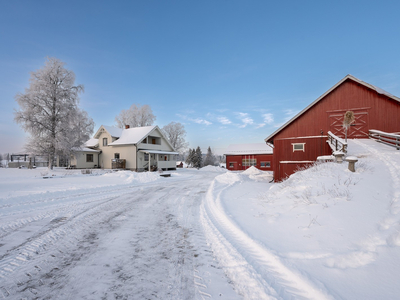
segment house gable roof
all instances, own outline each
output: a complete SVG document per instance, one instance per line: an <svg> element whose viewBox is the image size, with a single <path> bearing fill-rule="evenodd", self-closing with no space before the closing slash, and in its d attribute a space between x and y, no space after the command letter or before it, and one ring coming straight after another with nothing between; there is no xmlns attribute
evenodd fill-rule
<svg viewBox="0 0 400 300"><path fill-rule="evenodd" d="M351 80L360 84L366 87L375 91L379 94L385 95L386 96L400 103L400 98L393 95L380 88L373 85L365 82L349 74L348 74L341 80L322 95L305 108L292 118L284 124L278 129L264 140L268 143L277 134L298 118L308 110L324 98L330 93L338 87L347 80Z"/></svg>
<svg viewBox="0 0 400 300"><path fill-rule="evenodd" d="M123 129L112 126L101 125L100 127L94 136L95 139L98 139L103 131L107 131L112 137L118 138L121 136Z"/></svg>
<svg viewBox="0 0 400 300"><path fill-rule="evenodd" d="M170 144L169 140L165 137L163 133L157 125L153 126L150 126L136 127L125 129L123 129L119 139L109 144L110 146L125 145L137 144L142 142L147 136L151 135L152 132L157 131L158 131L161 136L166 142L173 151L175 151L174 147Z"/></svg>
<svg viewBox="0 0 400 300"><path fill-rule="evenodd" d="M158 126L145 126L141 127L136 127L125 129L123 129L119 139L109 144L109 145L113 146L118 145L123 145L136 144L140 142L152 132Z"/></svg>

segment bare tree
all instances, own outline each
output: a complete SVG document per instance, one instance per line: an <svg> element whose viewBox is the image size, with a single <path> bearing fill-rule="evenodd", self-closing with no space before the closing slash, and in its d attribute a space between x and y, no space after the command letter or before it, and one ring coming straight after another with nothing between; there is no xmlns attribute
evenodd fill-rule
<svg viewBox="0 0 400 300"><path fill-rule="evenodd" d="M156 118L152 112L151 106L147 105L140 106L140 104L134 104L127 110L122 110L119 115L116 116L115 120L119 128L125 128L126 125L129 125L131 127L135 127L152 126Z"/></svg>
<svg viewBox="0 0 400 300"><path fill-rule="evenodd" d="M182 153L187 149L188 145L188 144L185 140L186 132L183 125L181 123L171 122L162 128L162 130L164 134L174 148L174 149L180 153Z"/></svg>
<svg viewBox="0 0 400 300"><path fill-rule="evenodd" d="M20 106L19 110L15 112L15 121L20 124L25 131L31 134L26 146L27 150L36 154L49 156L49 168L53 169L53 161L56 154L63 154L68 155L73 147L80 146L88 139L93 130L94 124L92 119L82 110L78 109L79 99L79 95L84 89L82 85L74 85L75 79L75 75L72 71L65 69L63 62L56 58L48 58L43 68L31 73L30 84L29 88L25 89L25 94L16 94L16 100Z"/></svg>

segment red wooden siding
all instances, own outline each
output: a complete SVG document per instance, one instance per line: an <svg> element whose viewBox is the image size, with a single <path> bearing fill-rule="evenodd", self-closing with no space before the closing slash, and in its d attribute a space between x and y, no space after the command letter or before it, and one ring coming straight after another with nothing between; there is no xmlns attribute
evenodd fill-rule
<svg viewBox="0 0 400 300"><path fill-rule="evenodd" d="M364 133L366 129L375 129L387 132L396 132L400 131L400 104L399 102L368 88L358 83L348 79L327 95L281 131L275 135L273 139L288 137L313 136L320 135L321 130L326 134L331 128L333 116L343 114L349 110L362 115L363 129L359 131L357 138Z"/></svg>
<svg viewBox="0 0 400 300"><path fill-rule="evenodd" d="M304 161L315 161L318 156L331 154L331 151L326 142L327 131L331 131L336 135L340 137L344 137L344 131L342 127L343 117L346 111L353 111L355 115L355 121L349 129L348 134L348 138L368 138L368 130L374 129L392 133L400 132L400 102L378 92L348 77L347 79L300 115L300 116L270 138L269 142L274 143L274 177L275 181L281 181L296 170L300 166L304 166ZM293 148L292 143L306 143L304 152L297 151L293 152Z"/></svg>
<svg viewBox="0 0 400 300"><path fill-rule="evenodd" d="M305 138L307 137L300 138L282 139L274 140L275 149L274 150L274 181L280 181L289 176L287 175L293 174L296 169L305 165L309 165L311 161L315 161L318 156L327 155L331 155L331 150L329 146L326 142L328 136L324 136ZM293 151L293 143L304 143L304 151Z"/></svg>
<svg viewBox="0 0 400 300"><path fill-rule="evenodd" d="M273 171L273 154L258 154L254 155L226 155L226 168L229 170L234 171L241 170L245 170L249 167L243 165L241 160L246 159L253 158L257 160L257 164L255 167L260 170L265 171ZM270 162L270 167L261 167L261 162ZM232 163L233 167L229 167Z"/></svg>

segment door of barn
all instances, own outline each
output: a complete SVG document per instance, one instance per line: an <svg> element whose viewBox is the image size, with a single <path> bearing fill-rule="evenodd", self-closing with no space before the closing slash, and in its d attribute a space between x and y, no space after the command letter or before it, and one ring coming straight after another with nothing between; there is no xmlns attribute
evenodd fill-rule
<svg viewBox="0 0 400 300"><path fill-rule="evenodd" d="M347 137L350 138L367 138L369 130L369 123L368 112L365 110L351 110L354 112L355 120L350 126L348 130ZM328 112L329 116L329 123L330 131L334 134L340 137L345 138L345 130L343 127L344 114L345 114L347 110L342 111Z"/></svg>

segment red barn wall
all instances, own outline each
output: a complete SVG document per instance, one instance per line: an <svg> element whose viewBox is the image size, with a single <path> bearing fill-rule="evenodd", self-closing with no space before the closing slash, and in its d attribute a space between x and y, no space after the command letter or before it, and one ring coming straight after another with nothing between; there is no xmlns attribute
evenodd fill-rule
<svg viewBox="0 0 400 300"><path fill-rule="evenodd" d="M257 154L255 155L226 155L226 167L227 169L232 171L241 170L245 170L249 167L243 167L242 163L242 159L249 158L253 158L257 159L257 164L255 167L263 171L273 171L274 162L273 161L273 154ZM270 167L261 167L261 162L270 162ZM233 168L230 168L230 163L233 163Z"/></svg>
<svg viewBox="0 0 400 300"><path fill-rule="evenodd" d="M359 114L364 114L367 123L364 130L354 137L359 138L363 136L366 138L369 129L375 129L387 132L400 132L400 103L384 95L378 94L377 92L349 79L348 79L295 120L275 136L274 140L285 137L316 136L320 135L321 129L325 134L332 129L331 123L333 115L341 115L341 120L346 110L351 110Z"/></svg>
<svg viewBox="0 0 400 300"><path fill-rule="evenodd" d="M272 139L274 146L274 177L275 181L281 181L289 175L293 173L295 169L302 165L301 161L315 161L318 156L331 154L331 151L326 142L327 131L331 131L340 137L344 138L344 131L342 127L343 116L346 111L350 110L355 113L356 119L353 125L349 128L348 135L349 138L368 138L368 130L373 129L394 133L400 133L400 103L394 100L350 79L348 79L341 84L292 122L275 135ZM305 152L294 152L291 143L306 143ZM286 163L284 166L280 161L298 161L297 165L294 163ZM321 131L325 141L321 144Z"/></svg>
<svg viewBox="0 0 400 300"><path fill-rule="evenodd" d="M332 154L331 149L326 142L328 136L313 137L306 137L283 139L275 140L274 143L275 146L274 151L274 181L281 181L287 177L300 167L303 167L310 164L315 161L318 156L327 155ZM293 143L304 143L304 151L293 151Z"/></svg>

